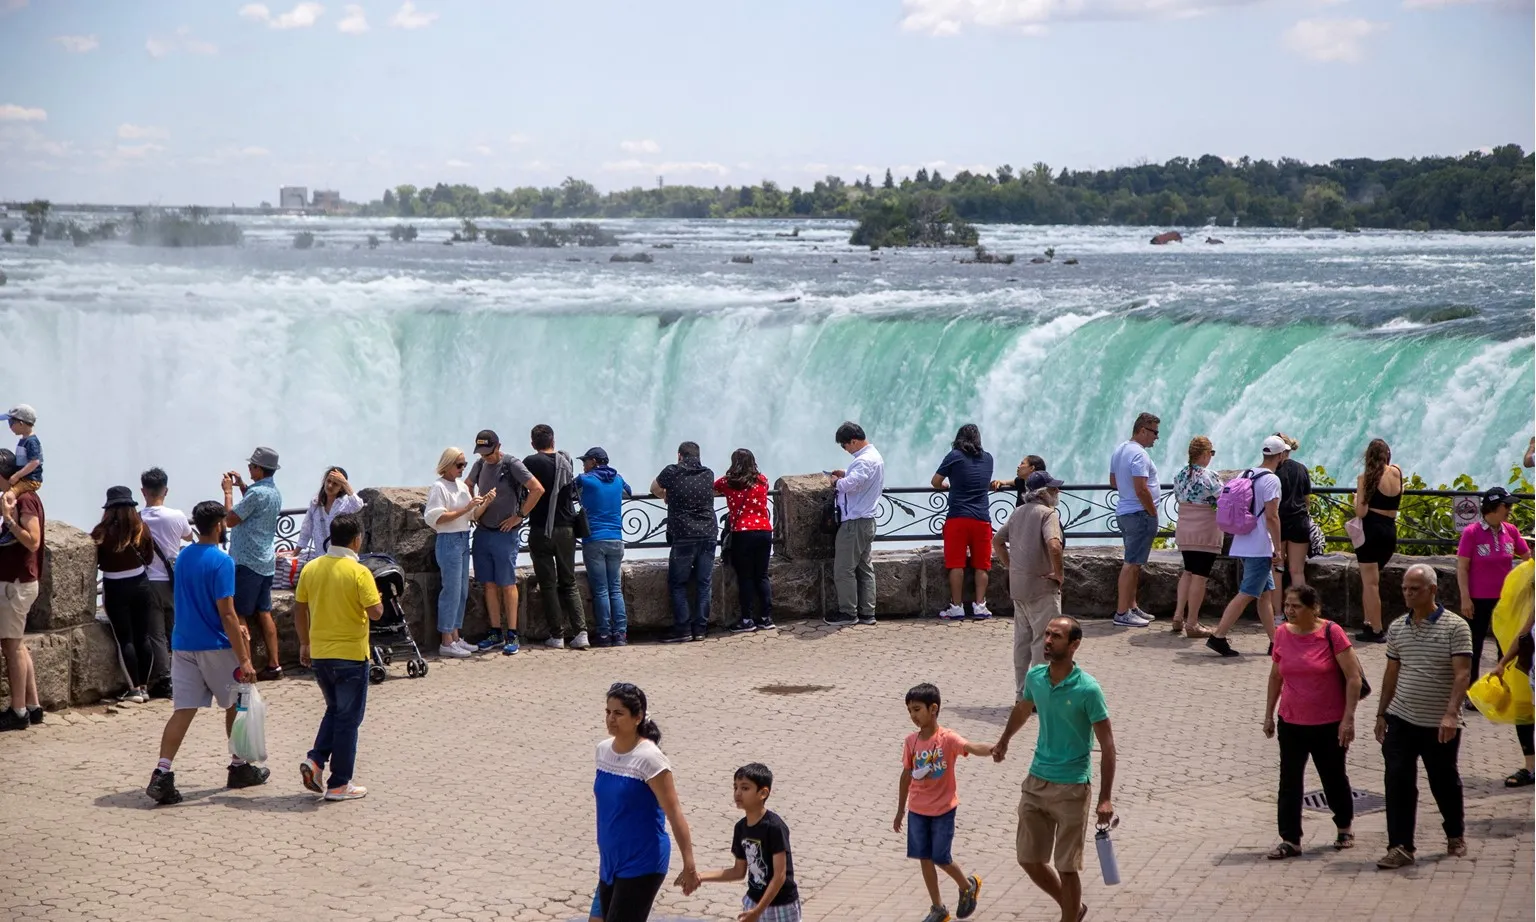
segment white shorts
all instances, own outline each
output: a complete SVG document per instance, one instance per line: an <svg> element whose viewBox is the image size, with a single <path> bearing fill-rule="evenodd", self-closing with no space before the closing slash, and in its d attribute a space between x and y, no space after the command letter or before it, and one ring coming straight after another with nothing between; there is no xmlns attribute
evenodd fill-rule
<svg viewBox="0 0 1536 922"><path fill-rule="evenodd" d="M216 700L220 708L227 709L235 705L237 680L235 674L239 667L239 662L232 649L201 651L176 651L172 653L171 671L173 710L207 708Z"/></svg>
<svg viewBox="0 0 1536 922"><path fill-rule="evenodd" d="M24 635L27 616L39 593L39 581L30 582L0 582L0 639L21 639Z"/></svg>

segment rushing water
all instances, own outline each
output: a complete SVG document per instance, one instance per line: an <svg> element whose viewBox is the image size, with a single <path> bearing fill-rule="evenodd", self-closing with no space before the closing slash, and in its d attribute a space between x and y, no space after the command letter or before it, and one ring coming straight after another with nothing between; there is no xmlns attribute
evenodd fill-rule
<svg viewBox="0 0 1536 922"><path fill-rule="evenodd" d="M1300 459L1352 477L1367 439L1388 438L1401 465L1436 482L1464 472L1499 483L1522 454L1533 425L1533 245L1531 236L1219 230L1226 245L1148 246L1151 229L983 227L983 243L1026 260L1013 265L960 265L954 251L849 249L845 222L603 222L620 233L624 252L650 251L654 264L609 264L610 250L519 250L478 245L442 246L455 222L417 221L423 237L410 245L389 243L382 219L247 220L244 247L201 251L133 248L125 245L0 247L0 329L4 330L0 403L31 402L39 411L51 515L85 526L96 520L104 489L158 463L172 475L172 500L184 506L217 495L218 476L263 443L281 451L286 505L300 505L332 462L347 467L355 484L427 484L444 445L468 446L483 425L521 452L532 423L550 422L565 449L603 445L633 484L645 486L683 438L701 442L707 463L723 469L734 446L751 446L769 476L842 466L832 433L843 418L859 419L886 456L890 484L925 484L961 422L977 421L1002 470L1030 451L1071 481L1103 482L1107 455L1141 409L1164 418L1156 458L1170 477L1190 435L1210 434L1222 466L1253 463L1262 435L1281 429L1302 440ZM325 246L301 252L290 245L296 230L310 229ZM1048 245L1056 248L1055 264L1027 264ZM379 250L362 247L370 231L385 237Z"/></svg>

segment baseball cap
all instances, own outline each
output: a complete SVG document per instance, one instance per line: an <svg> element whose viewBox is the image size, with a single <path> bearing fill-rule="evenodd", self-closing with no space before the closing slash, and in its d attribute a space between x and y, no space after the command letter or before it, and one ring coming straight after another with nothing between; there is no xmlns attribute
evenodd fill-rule
<svg viewBox="0 0 1536 922"><path fill-rule="evenodd" d="M609 463L609 457L606 451L600 447L594 446L581 455L578 460L591 460L600 465L605 465Z"/></svg>
<svg viewBox="0 0 1536 922"><path fill-rule="evenodd" d="M1289 445L1281 438L1277 436L1270 436L1265 439L1262 446L1262 452L1264 456L1272 456L1282 454L1291 450Z"/></svg>
<svg viewBox="0 0 1536 922"><path fill-rule="evenodd" d="M1044 470L1039 470L1031 473L1026 480L1025 485L1027 491L1034 491L1049 488L1060 488L1065 483Z"/></svg>
<svg viewBox="0 0 1536 922"><path fill-rule="evenodd" d="M481 431L476 435L474 452L480 455L488 455L494 452L500 444L499 436L492 430L486 429Z"/></svg>
<svg viewBox="0 0 1536 922"><path fill-rule="evenodd" d="M257 447L248 460L248 464L275 472L280 469L278 452L268 447Z"/></svg>
<svg viewBox="0 0 1536 922"><path fill-rule="evenodd" d="M1507 505L1511 506L1515 505L1515 500L1508 490L1501 486L1494 486L1485 492L1482 499L1482 505L1485 510L1494 508L1499 505Z"/></svg>
<svg viewBox="0 0 1536 922"><path fill-rule="evenodd" d="M37 420L37 415L35 409L29 405L23 404L18 404L7 411L6 415L7 419L14 419L29 425L34 425Z"/></svg>

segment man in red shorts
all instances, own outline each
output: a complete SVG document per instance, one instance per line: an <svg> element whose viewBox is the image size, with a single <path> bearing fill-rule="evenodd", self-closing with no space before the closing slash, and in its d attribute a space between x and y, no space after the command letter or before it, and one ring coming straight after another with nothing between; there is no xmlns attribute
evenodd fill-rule
<svg viewBox="0 0 1536 922"><path fill-rule="evenodd" d="M966 617L963 602L964 577L968 554L975 573L976 591L972 611L975 618L992 617L985 603L992 552L993 534L989 512L989 501L994 458L982 448L980 430L975 424L966 424L960 428L949 452L932 478L932 485L937 490L948 490L948 509L943 531L943 551L951 592L951 605L938 614L941 620L957 621Z"/></svg>

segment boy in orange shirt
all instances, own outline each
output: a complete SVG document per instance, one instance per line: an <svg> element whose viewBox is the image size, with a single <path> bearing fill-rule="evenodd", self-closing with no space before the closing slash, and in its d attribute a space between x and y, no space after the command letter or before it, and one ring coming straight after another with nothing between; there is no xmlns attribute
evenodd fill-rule
<svg viewBox="0 0 1536 922"><path fill-rule="evenodd" d="M919 860L932 908L922 922L949 922L951 915L942 903L936 869L943 869L956 883L960 891L956 914L962 920L974 913L982 882L978 876L966 876L951 855L958 799L955 772L957 758L968 755L991 756L992 745L974 744L938 724L941 701L938 687L925 682L910 689L905 700L911 720L919 729L906 738L903 753L903 770L899 784L898 810L892 828L899 833L906 815L908 858Z"/></svg>

